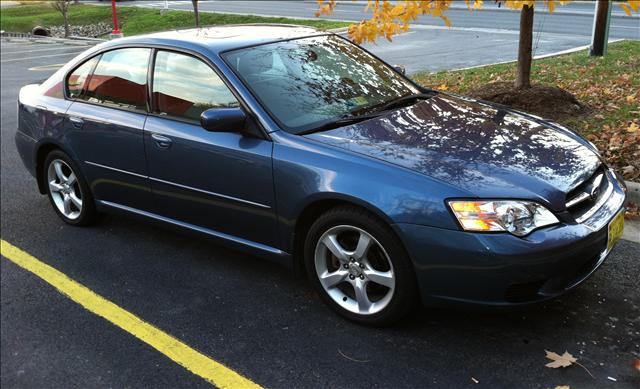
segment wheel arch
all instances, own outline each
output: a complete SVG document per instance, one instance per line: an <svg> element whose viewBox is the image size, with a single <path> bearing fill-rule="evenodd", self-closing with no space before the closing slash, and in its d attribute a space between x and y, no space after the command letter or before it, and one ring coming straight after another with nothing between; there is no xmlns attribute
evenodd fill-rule
<svg viewBox="0 0 640 389"><path fill-rule="evenodd" d="M39 192L42 194L47 194L46 187L44 180L44 165L46 158L48 154L55 150L60 150L71 156L60 143L51 139L47 139L40 142L39 143L36 148L35 159L35 166L36 178Z"/></svg>
<svg viewBox="0 0 640 389"><path fill-rule="evenodd" d="M388 225L393 233L397 235L396 230L392 228L393 220L384 212L374 205L357 198L351 196L335 193L329 194L320 194L315 196L305 203L297 214L290 236L290 246L292 250L293 266L296 275L300 275L304 274L304 243L307 234L314 220L322 214L331 209L342 206L348 206L357 208L365 211Z"/></svg>

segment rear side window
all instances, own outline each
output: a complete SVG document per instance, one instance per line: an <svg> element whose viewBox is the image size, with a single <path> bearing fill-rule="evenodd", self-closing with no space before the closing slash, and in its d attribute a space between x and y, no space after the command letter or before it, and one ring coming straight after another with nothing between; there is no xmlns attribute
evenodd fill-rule
<svg viewBox="0 0 640 389"><path fill-rule="evenodd" d="M238 103L234 96L225 84L208 65L196 58L182 54L164 51L159 51L156 57L153 81L153 95L155 103L155 112L160 114L183 119L198 121L202 112L211 108L220 108L237 107Z"/></svg>
<svg viewBox="0 0 640 389"><path fill-rule="evenodd" d="M147 93L147 75L148 63L151 50L143 48L127 48L107 52L102 55L88 83L83 99L89 102L133 110L146 111Z"/></svg>
<svg viewBox="0 0 640 389"><path fill-rule="evenodd" d="M83 64L74 70L70 75L67 82L67 86L68 96L71 98L79 98L87 84L87 81L91 73L99 59L100 55L87 61Z"/></svg>

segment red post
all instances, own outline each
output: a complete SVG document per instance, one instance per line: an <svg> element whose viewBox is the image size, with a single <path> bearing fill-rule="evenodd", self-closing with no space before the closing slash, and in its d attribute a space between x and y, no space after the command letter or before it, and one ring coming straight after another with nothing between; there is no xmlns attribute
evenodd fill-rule
<svg viewBox="0 0 640 389"><path fill-rule="evenodd" d="M117 35L121 34L121 31L119 29L117 14L116 5L116 0L112 0L112 8L113 22L114 28L112 32L112 34L116 34Z"/></svg>

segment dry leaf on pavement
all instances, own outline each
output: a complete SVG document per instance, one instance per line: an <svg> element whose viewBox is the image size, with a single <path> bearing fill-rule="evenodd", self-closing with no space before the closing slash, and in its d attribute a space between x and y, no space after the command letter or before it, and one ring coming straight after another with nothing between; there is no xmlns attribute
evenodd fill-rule
<svg viewBox="0 0 640 389"><path fill-rule="evenodd" d="M547 358L553 361L545 365L548 367L553 368L566 367L570 366L578 360L566 351L562 356L556 353L545 350Z"/></svg>
<svg viewBox="0 0 640 389"><path fill-rule="evenodd" d="M578 362L576 358L571 354L566 351L564 354L560 355L556 353L545 350L546 354L546 358L547 358L553 361L548 363L544 366L551 368L567 367L575 364L581 367L593 378L595 378L587 368Z"/></svg>

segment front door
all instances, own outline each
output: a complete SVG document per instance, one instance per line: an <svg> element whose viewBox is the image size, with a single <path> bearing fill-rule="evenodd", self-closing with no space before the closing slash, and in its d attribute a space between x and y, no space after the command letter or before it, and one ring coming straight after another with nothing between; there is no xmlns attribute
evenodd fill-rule
<svg viewBox="0 0 640 389"><path fill-rule="evenodd" d="M208 132L199 125L200 114L206 109L237 107L238 102L225 84L210 67L199 59L185 54L167 51L157 51L153 79L153 113L146 121L144 135L145 147L156 213L186 223L259 244L273 246L276 237L273 182L272 175L272 141L242 135L240 127L237 132Z"/></svg>

